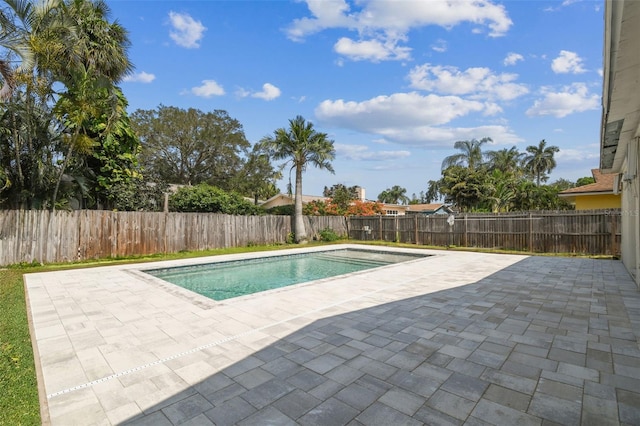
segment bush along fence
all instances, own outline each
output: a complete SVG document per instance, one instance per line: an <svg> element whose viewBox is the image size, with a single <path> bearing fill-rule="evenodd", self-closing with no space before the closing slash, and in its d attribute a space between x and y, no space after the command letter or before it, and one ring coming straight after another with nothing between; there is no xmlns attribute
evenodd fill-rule
<svg viewBox="0 0 640 426"><path fill-rule="evenodd" d="M353 217L349 220L349 239L391 241L424 245L469 247L544 253L567 253L616 256L620 254L621 234L620 210L609 210L510 213L506 214L458 214L451 219L446 215L434 215L430 216L410 215L405 216Z"/></svg>
<svg viewBox="0 0 640 426"><path fill-rule="evenodd" d="M18 211L0 211L0 265L37 262L45 263L66 262L103 258L203 250L210 249L285 243L292 231L292 218L288 216L237 216L218 214L188 213L122 212L90 210L64 211L22 210ZM323 229L332 229L336 234L346 236L348 232L345 217L305 217L306 230L310 238L317 237Z"/></svg>

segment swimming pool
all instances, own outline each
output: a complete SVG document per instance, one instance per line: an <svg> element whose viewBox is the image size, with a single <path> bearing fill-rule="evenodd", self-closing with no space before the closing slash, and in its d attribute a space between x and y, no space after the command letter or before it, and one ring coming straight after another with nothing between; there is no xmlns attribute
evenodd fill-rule
<svg viewBox="0 0 640 426"><path fill-rule="evenodd" d="M346 248L342 249L296 254L263 257L254 259L238 260L187 266L144 270L143 272L173 284L218 301L297 284L346 274L422 258L429 256L424 254Z"/></svg>

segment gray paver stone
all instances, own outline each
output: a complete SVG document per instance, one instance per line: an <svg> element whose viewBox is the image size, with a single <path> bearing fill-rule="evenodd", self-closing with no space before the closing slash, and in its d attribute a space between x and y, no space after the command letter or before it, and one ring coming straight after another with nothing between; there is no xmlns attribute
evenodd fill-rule
<svg viewBox="0 0 640 426"><path fill-rule="evenodd" d="M254 407L243 399L239 397L235 397L216 407L204 413L211 420L218 426L234 425L239 421L247 417L257 411Z"/></svg>
<svg viewBox="0 0 640 426"><path fill-rule="evenodd" d="M419 426L423 424L419 421L414 419L386 405L379 402L376 402L360 414L356 419L366 425L372 426L405 425L410 426L412 425Z"/></svg>
<svg viewBox="0 0 640 426"><path fill-rule="evenodd" d="M335 394L335 398L336 398L356 409L361 411L373 403L379 396L377 393L356 383L353 383Z"/></svg>
<svg viewBox="0 0 640 426"><path fill-rule="evenodd" d="M338 426L347 424L359 414L359 411L340 401L334 398L329 398L329 399L312 409L297 421L302 425L333 425Z"/></svg>

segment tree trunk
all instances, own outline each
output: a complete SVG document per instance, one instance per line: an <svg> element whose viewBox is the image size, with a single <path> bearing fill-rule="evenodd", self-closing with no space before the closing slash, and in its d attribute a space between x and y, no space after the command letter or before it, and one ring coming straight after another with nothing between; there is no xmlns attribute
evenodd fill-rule
<svg viewBox="0 0 640 426"><path fill-rule="evenodd" d="M51 210L55 212L55 205L57 200L57 196L61 182L65 172L70 157L71 157L73 150L73 146L74 145L70 144L68 152L64 159L60 173L55 186L54 192L52 198L52 203Z"/></svg>
<svg viewBox="0 0 640 426"><path fill-rule="evenodd" d="M307 236L304 224L302 209L302 165L298 164L296 167L295 199L294 220L294 230L296 243L300 244L304 244L308 242Z"/></svg>

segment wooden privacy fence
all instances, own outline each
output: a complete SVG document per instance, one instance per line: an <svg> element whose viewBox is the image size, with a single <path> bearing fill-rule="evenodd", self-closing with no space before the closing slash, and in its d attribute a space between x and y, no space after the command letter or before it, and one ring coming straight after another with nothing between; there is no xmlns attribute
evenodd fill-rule
<svg viewBox="0 0 640 426"><path fill-rule="evenodd" d="M218 214L186 213L126 212L86 210L68 212L58 211L29 210L25 211L0 211L0 266L33 261L46 263L75 261L89 259L235 247L257 244L269 244L284 243L292 229L291 216L235 216ZM322 230L329 228L341 235L348 235L345 217L328 217L305 217L306 231L311 238Z"/></svg>
<svg viewBox="0 0 640 426"><path fill-rule="evenodd" d="M85 210L71 212L31 210L27 211L0 211L0 266L33 261L47 263L124 256L191 251L252 245L284 243L292 229L291 216L234 216L217 214L187 213L125 212ZM446 215L422 216L417 215L403 216L345 217L335 216L325 217L305 216L305 226L310 237L316 236L322 229L331 229L339 235L348 235L350 239L366 241L377 240L439 246L455 246L553 253L577 253L597 255L616 255L620 254L620 210L601 211L539 212L512 214L457 214L452 227L448 224Z"/></svg>
<svg viewBox="0 0 640 426"><path fill-rule="evenodd" d="M597 255L616 255L620 254L621 233L620 210L594 210L584 211L538 212L510 214L457 214L452 226L448 224L448 215L436 215L428 216L414 215L387 217L350 217L349 222L349 235L350 239L392 241L425 245L471 247L549 253L575 253Z"/></svg>

